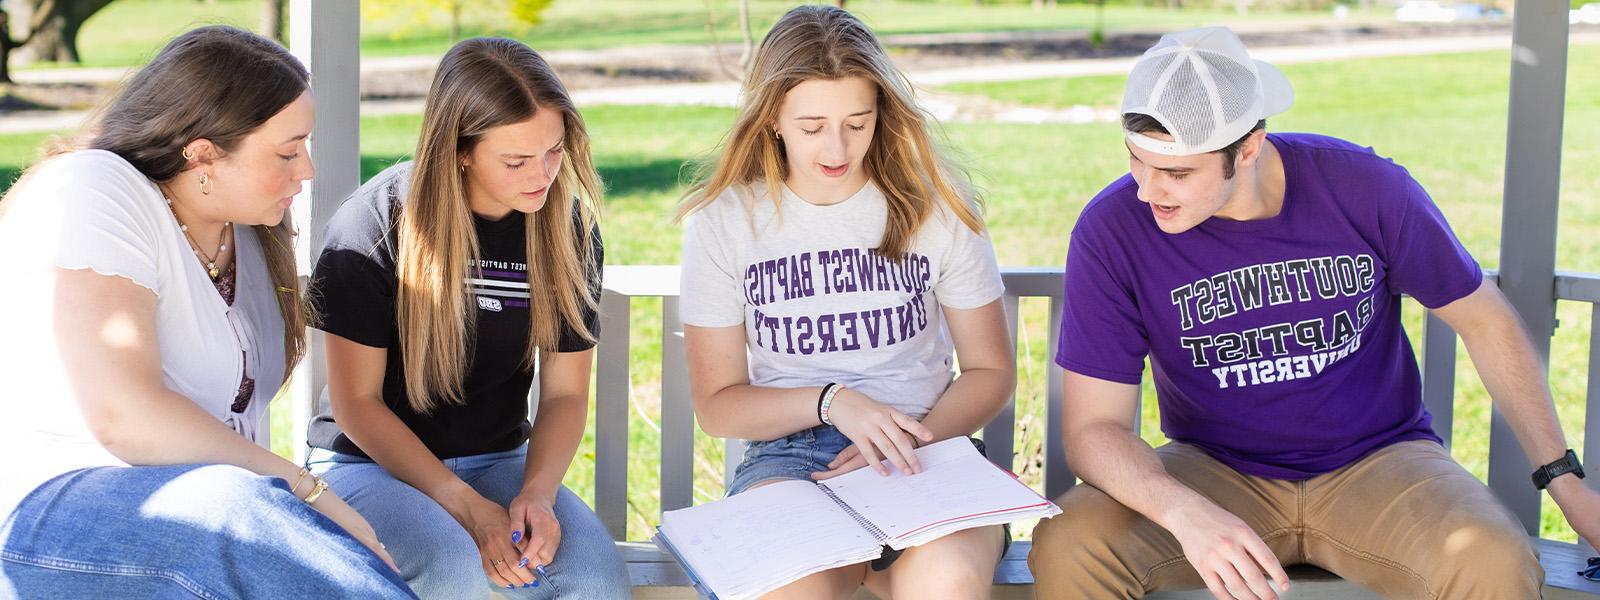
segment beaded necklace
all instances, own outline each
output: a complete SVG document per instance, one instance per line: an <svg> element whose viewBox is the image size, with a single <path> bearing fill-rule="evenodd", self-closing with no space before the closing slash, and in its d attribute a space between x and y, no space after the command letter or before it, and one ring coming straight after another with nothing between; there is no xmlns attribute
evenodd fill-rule
<svg viewBox="0 0 1600 600"><path fill-rule="evenodd" d="M232 230L232 222L223 222L222 230L219 234L221 242L214 256L209 256L204 253L197 242L190 233L188 228L177 215L170 197L164 198L181 230L191 246L191 250L206 266L208 276L215 282L222 273L215 260L222 255L228 248L227 242Z"/></svg>

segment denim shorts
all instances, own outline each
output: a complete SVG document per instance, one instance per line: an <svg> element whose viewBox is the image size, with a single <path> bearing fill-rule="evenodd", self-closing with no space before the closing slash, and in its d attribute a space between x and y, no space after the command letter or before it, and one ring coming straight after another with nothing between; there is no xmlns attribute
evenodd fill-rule
<svg viewBox="0 0 1600 600"><path fill-rule="evenodd" d="M821 425L774 440L747 442L743 459L726 489L729 496L743 492L760 483L774 480L795 479L810 481L812 473L830 470L827 464L852 443L836 428L829 425Z"/></svg>

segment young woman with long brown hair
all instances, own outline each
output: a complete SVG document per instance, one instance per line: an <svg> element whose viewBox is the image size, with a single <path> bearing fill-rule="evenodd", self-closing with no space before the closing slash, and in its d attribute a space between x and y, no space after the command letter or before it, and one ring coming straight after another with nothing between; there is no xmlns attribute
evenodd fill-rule
<svg viewBox="0 0 1600 600"><path fill-rule="evenodd" d="M461 41L443 57L429 92L415 158L376 175L342 206L330 224L310 289L327 334L328 400L309 428L310 465L375 525L409 584L424 598L482 597L492 585L513 598L617 598L631 595L627 575L610 537L588 505L560 484L585 428L603 250L594 214L602 193L583 122L551 66L525 45L505 38ZM537 395L537 416L529 423L530 390Z"/></svg>
<svg viewBox="0 0 1600 600"><path fill-rule="evenodd" d="M145 65L94 119L80 140L64 144L22 178L0 205L0 278L7 286L0 326L0 456L0 597L414 598L389 564L370 526L318 478L266 449L266 407L304 351L304 318L287 208L312 170L305 146L314 118L307 71L284 48L265 38L232 27L204 27L178 36Z"/></svg>
<svg viewBox="0 0 1600 600"><path fill-rule="evenodd" d="M972 433L997 414L1011 391L1015 375L1000 297L1004 287L967 177L933 142L931 117L918 108L911 88L866 25L840 8L802 5L783 16L763 41L744 85L742 110L714 161L707 162L678 212L687 221L683 250L682 314L696 416L708 434L752 440L728 488L731 495L783 479L823 479L866 466L884 472L880 458L913 473L919 468L913 450L919 444ZM811 575L774 592L773 597L844 598L864 584L881 598L986 597L1005 542L1001 527L969 529L905 551L893 564L857 564ZM952 348L960 359L961 375L952 379Z"/></svg>

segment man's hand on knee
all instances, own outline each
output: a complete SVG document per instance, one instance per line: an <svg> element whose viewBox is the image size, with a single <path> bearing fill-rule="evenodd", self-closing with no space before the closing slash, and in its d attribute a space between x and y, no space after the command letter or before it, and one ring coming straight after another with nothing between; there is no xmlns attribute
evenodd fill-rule
<svg viewBox="0 0 1600 600"><path fill-rule="evenodd" d="M1278 594L1269 583L1268 578L1275 582L1279 591L1288 591L1289 579L1273 553L1253 530L1242 520L1213 503L1203 499L1175 507L1168 514L1169 530L1180 543L1186 558L1199 573L1213 595L1219 600L1277 600Z"/></svg>

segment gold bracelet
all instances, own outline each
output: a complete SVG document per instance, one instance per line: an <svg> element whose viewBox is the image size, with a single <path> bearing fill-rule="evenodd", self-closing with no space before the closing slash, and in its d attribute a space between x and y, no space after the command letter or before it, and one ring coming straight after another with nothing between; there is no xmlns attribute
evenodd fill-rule
<svg viewBox="0 0 1600 600"><path fill-rule="evenodd" d="M298 476L291 488L290 493L298 497L296 490L308 473L308 469L301 468Z"/></svg>
<svg viewBox="0 0 1600 600"><path fill-rule="evenodd" d="M314 483L310 492L304 500L308 504L313 504L328 487L327 483L324 479L313 477Z"/></svg>

